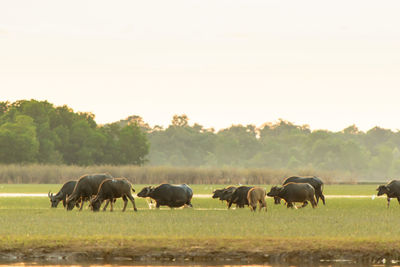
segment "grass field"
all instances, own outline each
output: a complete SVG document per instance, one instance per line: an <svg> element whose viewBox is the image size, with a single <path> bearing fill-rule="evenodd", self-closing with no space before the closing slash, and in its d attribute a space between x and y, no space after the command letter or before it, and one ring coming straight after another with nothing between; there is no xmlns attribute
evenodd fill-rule
<svg viewBox="0 0 400 267"><path fill-rule="evenodd" d="M180 250L195 248L209 250L265 251L269 253L298 250L305 247L312 250L354 250L379 251L387 253L400 251L400 228L396 226L400 220L400 207L396 200L392 202L391 207L386 209L386 198L360 198L348 199L342 198L328 199L326 207L321 204L314 210L309 206L303 209L288 209L283 205L274 205L271 198L267 198L268 212L251 213L248 208L242 209L226 210L226 204L216 200L205 198L194 198L192 202L195 208L149 210L144 199L135 198L139 211L134 213L130 202L125 213L121 213L122 201L118 199L114 212L102 212L94 213L87 209L79 212L75 209L69 212L63 209L61 203L57 209L51 209L49 201L46 197L0 197L0 251L16 250L21 251L38 248L76 250L81 248L90 249L104 249L117 247L121 249L133 249L137 251L145 248L152 251L161 249ZM376 185L325 185L325 194L339 194L370 195L375 194ZM0 185L0 193L47 193L50 188L56 193L61 185ZM215 186L192 186L196 194L209 194Z"/></svg>

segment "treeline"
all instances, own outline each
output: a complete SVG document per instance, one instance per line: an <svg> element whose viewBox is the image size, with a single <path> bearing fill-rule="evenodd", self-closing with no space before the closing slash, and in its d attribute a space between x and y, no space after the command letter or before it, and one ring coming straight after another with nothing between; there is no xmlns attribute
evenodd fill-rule
<svg viewBox="0 0 400 267"><path fill-rule="evenodd" d="M317 171L336 171L362 179L371 180L379 180L400 176L400 133L378 127L373 128L366 132L361 131L354 125L339 132L320 130L311 131L308 125L295 125L287 121L281 120L276 123L267 123L259 127L252 125L235 125L217 132L212 129L206 129L197 124L189 125L187 116L174 116L170 126L165 129L158 127L147 129L151 148L148 161L152 165L190 166L211 166L215 167L228 166L247 168L263 168L293 170L294 174L298 169L313 169Z"/></svg>
<svg viewBox="0 0 400 267"><path fill-rule="evenodd" d="M198 124L190 124L187 115L175 115L168 127L150 126L137 115L111 124L97 125L93 113L75 112L67 106L56 107L46 101L23 100L12 103L0 101L0 163L6 164L19 163L61 164L86 166L97 165L135 165L208 168L234 168L287 170L296 175L303 169L341 173L346 176L364 180L383 180L400 176L400 133L378 127L373 128L366 132L361 131L354 125L338 132L323 130L311 131L308 125L297 125L284 120L273 123L266 123L259 127L252 125L236 125L217 131L205 128Z"/></svg>
<svg viewBox="0 0 400 267"><path fill-rule="evenodd" d="M67 106L56 107L46 101L22 100L13 103L5 102L0 102L0 163L31 163L54 164L82 165L105 164L126 164L141 165L145 162L149 149L149 144L145 134L138 125L133 124L122 126L118 123L101 126L97 125L94 119L94 114L82 112L75 113Z"/></svg>

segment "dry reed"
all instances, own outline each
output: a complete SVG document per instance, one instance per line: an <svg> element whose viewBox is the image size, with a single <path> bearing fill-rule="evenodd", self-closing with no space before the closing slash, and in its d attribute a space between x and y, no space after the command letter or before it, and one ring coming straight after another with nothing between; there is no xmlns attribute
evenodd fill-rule
<svg viewBox="0 0 400 267"><path fill-rule="evenodd" d="M84 174L95 173L109 173L115 177L125 177L135 184L183 183L192 184L280 184L284 178L294 175L315 175L320 177L324 180L326 184L337 183L355 183L357 179L348 174L339 173L337 172L317 171L310 169L301 169L296 171L267 169L263 168L234 168L230 167L222 168L171 167L167 166L149 166L141 167L129 165L119 166L108 165L94 166L47 165L34 164L24 165L10 164L12 165L0 165L0 183L16 184L59 184L72 179L77 179Z"/></svg>

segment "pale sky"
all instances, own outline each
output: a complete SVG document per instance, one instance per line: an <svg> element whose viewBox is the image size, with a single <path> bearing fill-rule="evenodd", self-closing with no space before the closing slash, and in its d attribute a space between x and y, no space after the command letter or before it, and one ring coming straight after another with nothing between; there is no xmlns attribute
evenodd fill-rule
<svg viewBox="0 0 400 267"><path fill-rule="evenodd" d="M400 126L400 1L337 0L333 1L203 0L131 0L123 1L77 0L73 1L41 0L0 0L0 101L14 101L22 99L47 100L57 106L66 104L75 110L95 113L97 123L114 122L132 115L138 115L151 125L168 125L174 114L187 114L191 122L218 129L229 127L233 124L254 124L258 127L265 122L274 122L282 118L298 124L309 124L312 129L326 129L337 131L355 123L363 131L376 126L398 130Z"/></svg>

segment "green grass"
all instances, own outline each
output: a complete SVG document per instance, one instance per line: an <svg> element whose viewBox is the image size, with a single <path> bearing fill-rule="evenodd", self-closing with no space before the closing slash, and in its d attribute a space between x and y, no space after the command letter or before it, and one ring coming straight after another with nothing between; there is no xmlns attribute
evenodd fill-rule
<svg viewBox="0 0 400 267"><path fill-rule="evenodd" d="M288 209L283 205L274 205L271 198L267 198L268 211L251 213L248 208L227 210L224 202L209 198L194 198L192 202L194 208L149 210L145 199L135 198L139 212L133 212L132 205L128 203L127 211L122 213L122 200L117 200L114 212L99 212L95 213L85 208L81 213L75 209L68 212L60 205L55 209L50 208L50 203L47 197L0 197L0 251L19 251L29 253L33 249L51 251L100 251L117 248L144 253L167 250L180 252L194 249L198 251L264 251L268 253L294 251L304 247L313 251L350 250L385 253L400 250L400 228L395 225L400 219L400 205L394 200L390 208L386 209L386 201L383 197L373 200L369 198L357 199L328 199L326 207L321 204L315 210L309 206L303 209ZM28 192L46 192L48 187L36 187L24 186ZM363 186L350 191L366 192L371 188ZM205 193L210 188L206 186L197 190ZM332 188L332 192L340 191L341 187Z"/></svg>
<svg viewBox="0 0 400 267"><path fill-rule="evenodd" d="M0 198L0 236L7 237L26 237L31 238L47 236L84 237L100 236L115 237L131 236L143 238L147 237L162 238L174 237L201 238L257 238L261 237L318 238L343 238L392 239L400 236L400 228L393 227L393 223L400 220L400 206L394 201L390 209L386 209L385 199L330 199L326 206L321 205L315 209L308 207L296 210L288 209L282 205L273 205L271 199L267 199L268 212L252 213L248 209L226 210L226 205L217 200L207 199L193 199L194 209L174 209L164 208L160 210L149 210L144 199L136 198L136 202L139 209L138 213L133 212L132 205L128 203L128 210L122 214L122 200L117 201L114 213L102 212L94 213L86 209L81 212L75 210L68 212L60 206L56 209L49 208L50 204L46 198Z"/></svg>
<svg viewBox="0 0 400 267"><path fill-rule="evenodd" d="M377 184L363 184L359 185L324 185L324 195L372 195L376 193ZM62 185L60 184L0 184L0 193L48 193L50 189L54 193L58 192ZM189 185L193 190L195 194L212 194L213 190L225 187L229 185ZM137 193L146 185L138 184L134 185L133 186ZM271 185L260 185L268 190L270 189Z"/></svg>

